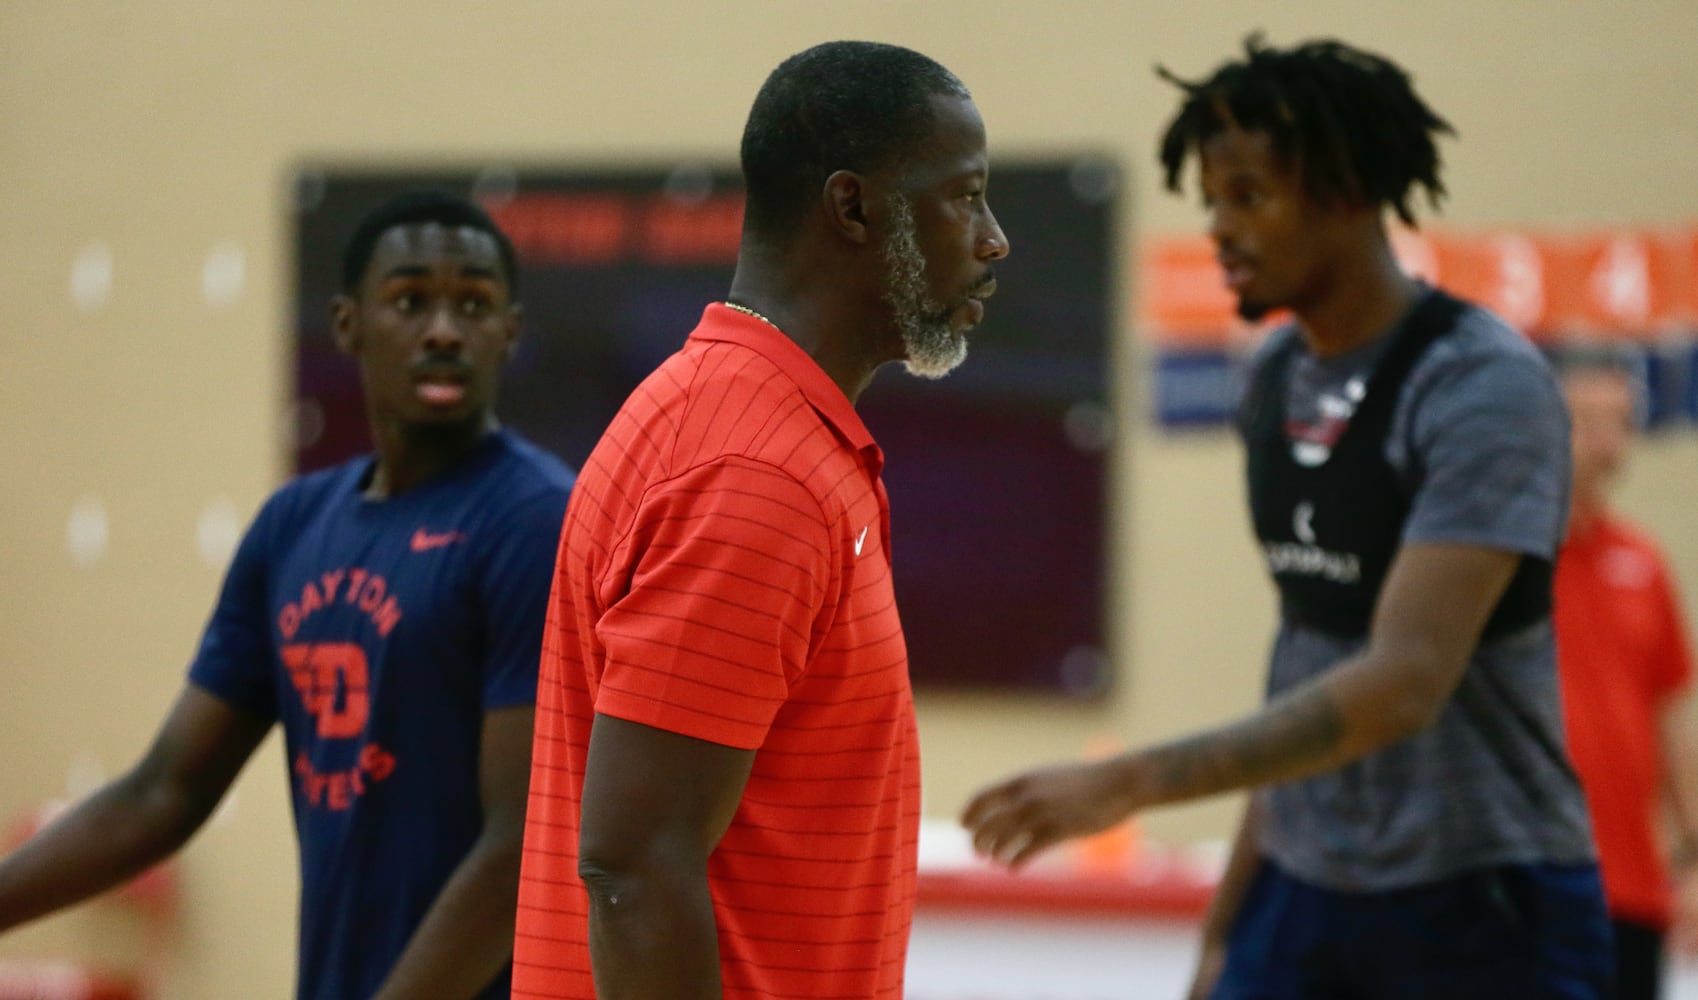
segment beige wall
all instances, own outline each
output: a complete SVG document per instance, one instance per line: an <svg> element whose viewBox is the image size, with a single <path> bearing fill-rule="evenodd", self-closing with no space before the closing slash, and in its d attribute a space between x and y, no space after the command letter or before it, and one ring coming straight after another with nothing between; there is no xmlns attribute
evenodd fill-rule
<svg viewBox="0 0 1698 1000"><path fill-rule="evenodd" d="M1137 172L1130 210L1138 232L1194 227L1196 210L1157 191L1149 150L1173 96L1149 71L1158 59L1185 73L1205 70L1259 24L1278 42L1327 32L1395 54L1464 136L1449 151L1452 224L1518 226L1698 220L1696 6L1687 0L1375 4L1351 0L1275 5L1258 0L926 3L867 0L644 4L567 2L383 3L0 0L0 397L3 401L0 612L0 821L134 760L172 697L219 578L219 532L248 517L283 474L287 259L283 180L299 159L597 160L687 154L728 159L758 81L784 55L829 36L905 42L940 58L974 88L998 152L1090 147L1119 151ZM1147 425L1136 350L1129 336L1121 367L1126 408L1116 620L1122 676L1111 699L1090 708L976 695L922 698L929 813L949 815L975 784L1032 760L1077 754L1092 737L1146 741L1253 704L1272 606L1246 539L1232 444L1220 435L1166 437ZM167 964L168 997L284 997L290 983L295 869L279 752L270 743L242 781L237 800L184 854L185 924ZM1698 593L1698 537L1689 524L1698 433L1647 446L1627 489L1627 506L1657 528ZM0 954L111 954L131 946L122 916L95 907L0 941ZM67 518L83 496L104 505L108 543L97 562L77 566L67 557ZM230 244L244 255L245 286L232 302L205 303L202 270L213 247ZM1155 813L1150 831L1182 840L1223 834L1229 803ZM99 276L97 244L110 252L110 294L79 307L69 292L76 260L86 283ZM196 549L204 525L213 559Z"/></svg>

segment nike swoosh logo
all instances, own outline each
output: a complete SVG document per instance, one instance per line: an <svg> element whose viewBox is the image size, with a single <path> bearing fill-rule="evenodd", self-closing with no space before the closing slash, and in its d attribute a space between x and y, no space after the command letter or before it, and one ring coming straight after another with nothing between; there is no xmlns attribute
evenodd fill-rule
<svg viewBox="0 0 1698 1000"><path fill-rule="evenodd" d="M410 547L413 552L423 552L447 546L462 540L462 535L458 532L430 533L419 527L415 532L411 539Z"/></svg>
<svg viewBox="0 0 1698 1000"><path fill-rule="evenodd" d="M854 552L857 557L862 553L863 545L870 525L864 527L854 543Z"/></svg>

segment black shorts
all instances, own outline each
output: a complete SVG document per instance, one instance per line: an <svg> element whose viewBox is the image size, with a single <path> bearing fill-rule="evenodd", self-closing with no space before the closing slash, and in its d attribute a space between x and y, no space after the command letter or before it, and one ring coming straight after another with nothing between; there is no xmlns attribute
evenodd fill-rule
<svg viewBox="0 0 1698 1000"><path fill-rule="evenodd" d="M1246 895L1230 936L1227 963L1212 1000L1607 1000L1615 995L1612 934L1596 866L1514 865L1487 868L1432 883L1378 893L1338 892L1303 883L1264 861Z"/></svg>

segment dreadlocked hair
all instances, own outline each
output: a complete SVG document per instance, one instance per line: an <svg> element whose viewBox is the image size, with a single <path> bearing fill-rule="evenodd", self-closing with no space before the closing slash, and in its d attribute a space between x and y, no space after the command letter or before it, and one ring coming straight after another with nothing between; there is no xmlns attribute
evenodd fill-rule
<svg viewBox="0 0 1698 1000"><path fill-rule="evenodd" d="M1454 135L1456 131L1415 93L1408 73L1386 58L1331 39L1309 41L1287 49L1270 48L1258 32L1245 39L1243 59L1224 63L1206 79L1188 82L1159 65L1156 73L1184 91L1184 102L1161 139L1159 156L1168 190L1179 193L1185 160L1209 138L1230 128L1268 133L1280 161L1298 166L1306 192L1318 200L1389 206L1407 225L1416 225L1409 203L1411 187L1424 187L1429 204L1435 209L1446 192L1439 175L1441 164L1435 140L1439 133Z"/></svg>

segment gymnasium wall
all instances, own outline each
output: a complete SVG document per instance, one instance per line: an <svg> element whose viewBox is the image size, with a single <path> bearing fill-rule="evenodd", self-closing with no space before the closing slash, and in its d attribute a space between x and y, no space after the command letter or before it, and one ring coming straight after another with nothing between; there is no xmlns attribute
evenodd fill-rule
<svg viewBox="0 0 1698 1000"><path fill-rule="evenodd" d="M1383 4L1336 0L1277 5L1253 0L933 3L890 0L685 2L245 3L0 0L0 469L0 615L0 827L46 800L76 794L135 760L170 704L215 591L231 539L286 472L289 259L286 179L304 159L376 165L517 160L607 163L681 156L730 159L754 89L780 58L824 38L860 37L906 43L940 59L972 87L989 128L993 154L1105 149L1133 170L1126 230L1133 238L1199 227L1198 208L1160 192L1151 147L1174 96L1151 72L1158 60L1185 74L1206 71L1258 25L1279 43L1325 32L1393 54L1462 134L1449 148L1447 227L1555 229L1698 222L1698 127L1693 121L1698 7L1686 0ZM1221 432L1169 434L1149 421L1143 352L1127 306L1116 365L1120 426L1113 610L1120 676L1109 698L1087 705L989 695L921 697L928 815L950 816L975 786L1025 763L1080 754L1091 741L1145 742L1241 711L1255 704L1273 607L1244 528L1235 444ZM295 865L281 755L273 738L241 779L235 798L181 857L182 917L165 958L166 997L284 997L292 980ZM1622 501L1663 537L1698 604L1698 533L1691 525L1698 433L1690 428L1646 442ZM139 945L131 915L105 903L0 940L0 955L73 954L124 962ZM1233 801L1156 812L1144 824L1150 836L1189 841L1225 835Z"/></svg>

